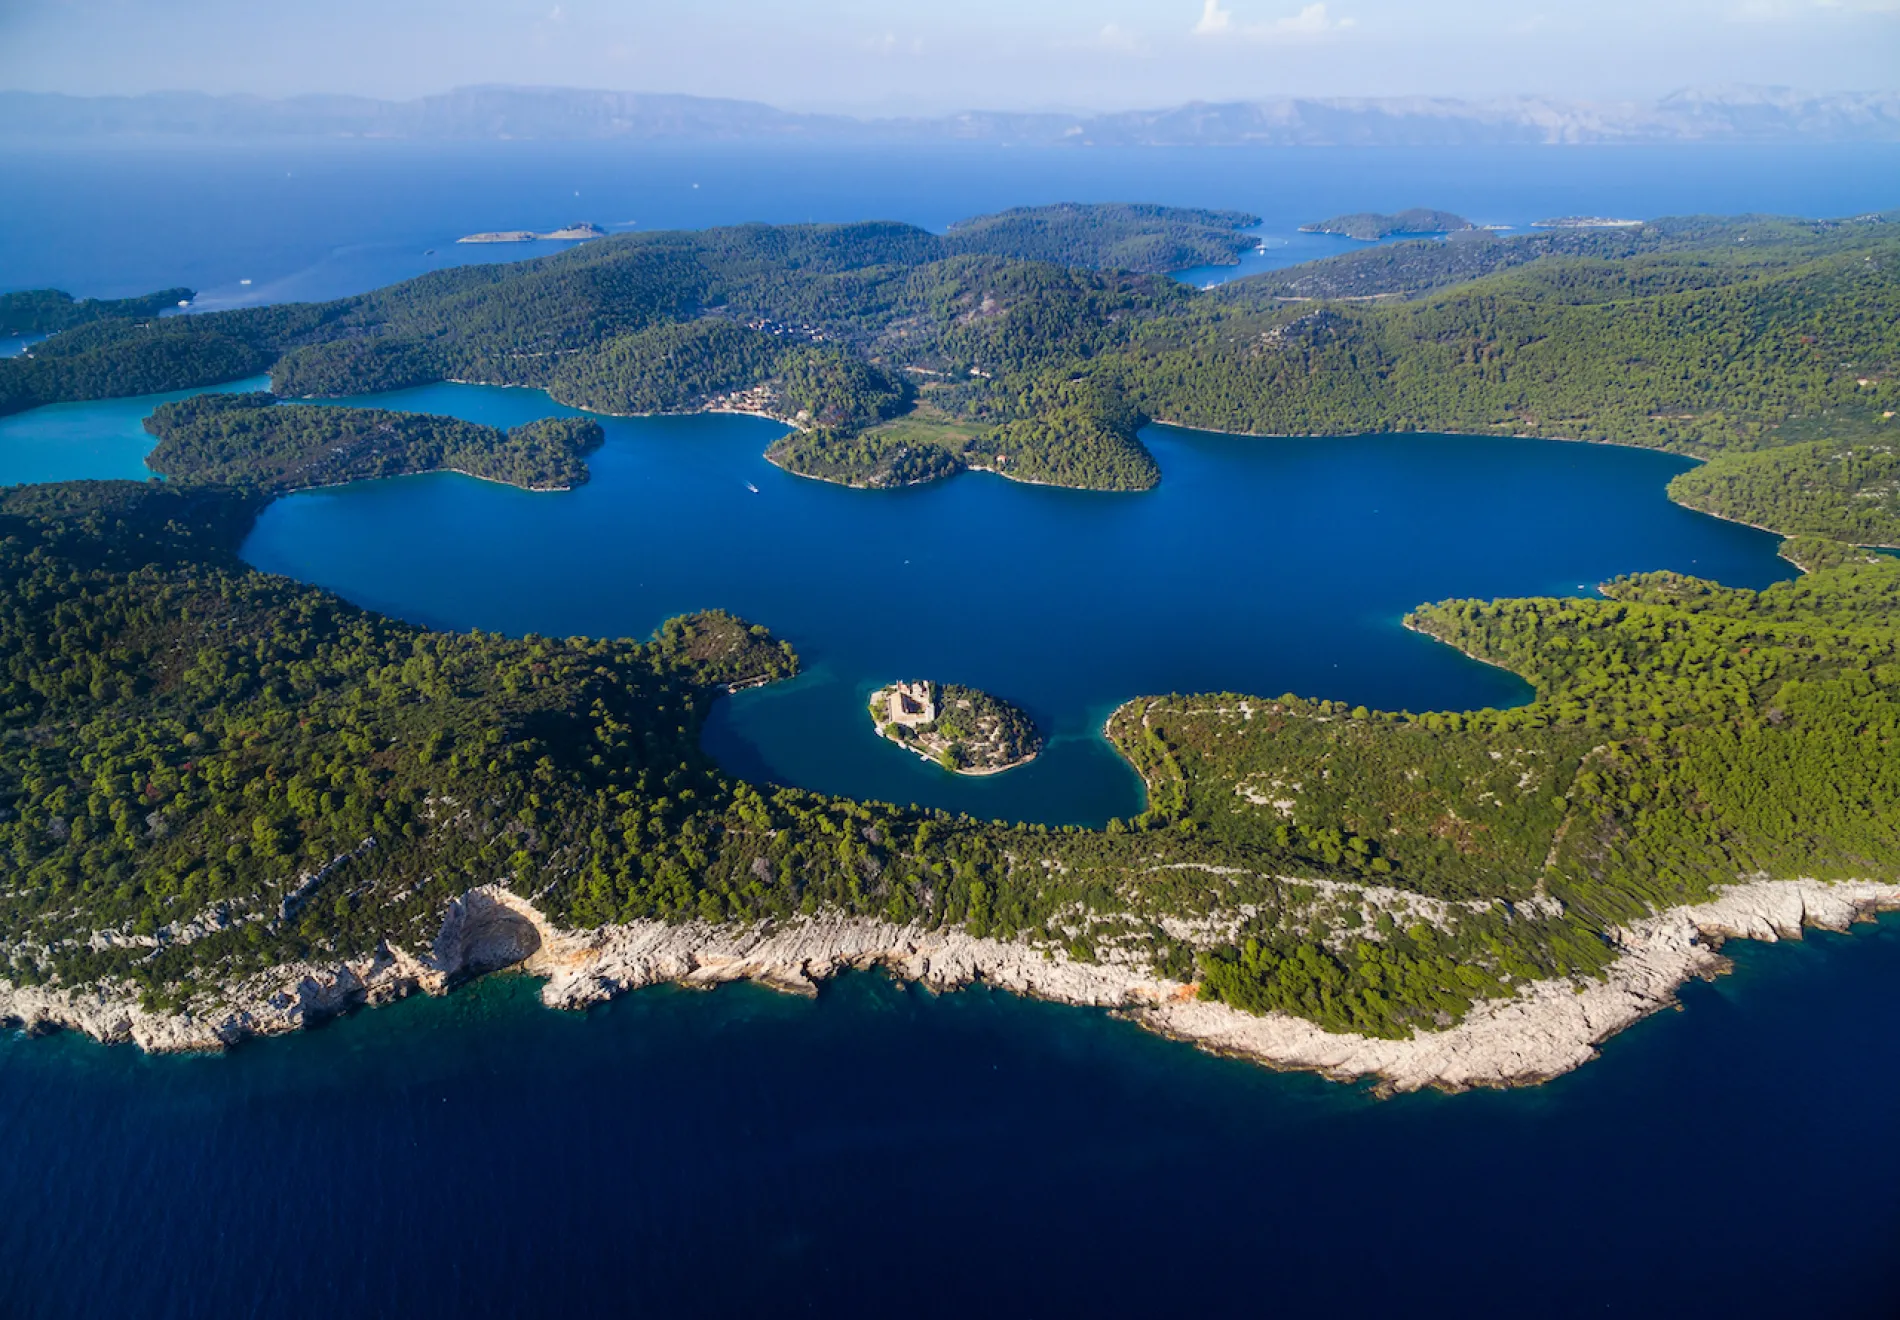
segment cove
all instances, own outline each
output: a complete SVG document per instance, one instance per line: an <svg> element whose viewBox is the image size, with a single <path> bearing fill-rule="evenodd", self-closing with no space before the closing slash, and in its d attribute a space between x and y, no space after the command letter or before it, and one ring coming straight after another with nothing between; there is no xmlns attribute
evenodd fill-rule
<svg viewBox="0 0 1900 1320"><path fill-rule="evenodd" d="M719 702L705 732L706 746L731 772L758 781L1021 821L1095 825L1142 809L1141 783L1098 732L1109 711L1136 695L1195 691L1288 692L1410 711L1509 705L1530 699L1527 684L1399 627L1413 605L1452 596L1579 595L1618 573L1668 568L1755 588L1791 575L1771 536L1671 505L1663 487L1689 460L1644 451L1546 441L1415 435L1290 439L1233 438L1156 425L1144 433L1164 472L1159 488L1137 496L1030 487L978 473L901 491L857 491L791 476L761 457L782 427L758 418L715 416L603 419L608 441L591 457L592 481L571 493L535 494L443 473L299 493L269 506L242 551L251 564L334 590L353 602L427 625L521 634L643 636L671 615L718 606L768 627L797 646L806 670L796 681ZM952 776L875 737L863 708L870 691L898 677L925 677L979 687L1024 707L1050 735L1048 750L1032 765L982 780ZM562 410L537 391L448 384L342 401L447 414L505 427Z"/></svg>
<svg viewBox="0 0 1900 1320"><path fill-rule="evenodd" d="M84 479L151 479L154 475L142 461L156 442L142 428L142 421L163 403L200 394L269 390L269 378L261 376L212 388L105 400L46 405L0 418L0 486Z"/></svg>

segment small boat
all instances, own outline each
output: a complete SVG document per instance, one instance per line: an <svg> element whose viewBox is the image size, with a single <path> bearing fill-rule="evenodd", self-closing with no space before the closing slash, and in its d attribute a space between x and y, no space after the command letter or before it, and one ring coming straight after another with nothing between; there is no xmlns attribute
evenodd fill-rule
<svg viewBox="0 0 1900 1320"><path fill-rule="evenodd" d="M755 494L760 493L758 487L754 484L748 481L746 484L749 491Z"/></svg>
<svg viewBox="0 0 1900 1320"><path fill-rule="evenodd" d="M435 249L428 249L424 251L423 255L435 255L436 251Z"/></svg>
<svg viewBox="0 0 1900 1320"><path fill-rule="evenodd" d="M252 280L248 278L244 278L239 281L241 285L248 286L252 284Z"/></svg>

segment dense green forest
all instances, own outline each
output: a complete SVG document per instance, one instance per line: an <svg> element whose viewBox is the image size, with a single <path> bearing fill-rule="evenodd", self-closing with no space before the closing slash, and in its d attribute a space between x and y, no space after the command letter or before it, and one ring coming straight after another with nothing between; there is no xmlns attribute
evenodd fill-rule
<svg viewBox="0 0 1900 1320"><path fill-rule="evenodd" d="M1900 360L1900 229L1874 218L1787 235L1778 225L1694 226L1687 239L1668 228L1615 240L1650 248L1628 258L1547 256L1410 300L1285 303L1240 281L1194 317L1150 320L1113 365L1126 396L1145 413L1187 425L1242 432L1289 434L1414 430L1523 434L1628 443L1705 455L1811 438L1813 428L1860 434L1900 401L1890 365Z"/></svg>
<svg viewBox="0 0 1900 1320"><path fill-rule="evenodd" d="M953 224L947 234L952 250L1001 256L1026 261L1142 273L1161 273L1201 266L1238 264L1238 255L1254 247L1259 240L1240 231L1260 223L1260 217L1243 212L1129 204L1065 205L1018 208Z"/></svg>
<svg viewBox="0 0 1900 1320"><path fill-rule="evenodd" d="M801 423L773 454L794 471L876 485L984 466L1021 478L1132 491L1159 479L1137 430L1149 417L1242 431L1463 430L1615 440L1724 457L1682 478L1690 502L1799 534L1783 547L1809 574L1757 593L1664 573L1618 580L1603 600L1447 601L1417 609L1411 626L1529 679L1537 699L1511 711L1386 713L1293 697L1173 696L1130 701L1108 730L1149 786L1146 812L1098 831L1014 826L731 781L698 749L700 720L726 684L789 675L797 659L763 631L718 613L673 622L649 641L434 633L243 566L234 549L271 492L320 481L452 465L528 485L573 485L599 430L583 419L500 432L443 419L220 395L184 401L153 416L164 483L75 483L0 491L0 928L10 980L133 978L155 1003L177 1004L211 980L289 959L427 942L449 897L500 880L572 925L638 918L772 921L820 911L949 924L1090 959L1114 953L1246 1010L1283 1009L1332 1027L1395 1036L1440 1026L1530 977L1595 975L1613 955L1616 925L1747 875L1890 875L1900 863L1900 560L1855 549L1892 509L1891 429L1900 345L1900 236L1888 216L1836 223L1749 217L1658 222L1637 229L1401 245L1199 293L1148 275L1025 261L894 223L617 236L526 263L450 269L352 299L201 315L93 318L0 363L0 409L214 384L270 370L276 395L347 392L451 378L531 385L614 412L736 401ZM1061 226L1015 225L979 242L1061 241Z"/></svg>
<svg viewBox="0 0 1900 1320"><path fill-rule="evenodd" d="M1861 545L1900 546L1900 428L1894 428L1894 439L1886 443L1807 442L1760 452L1725 454L1671 480L1668 493L1678 502L1715 515L1796 536L1822 537Z"/></svg>
<svg viewBox="0 0 1900 1320"><path fill-rule="evenodd" d="M585 418L548 418L506 431L449 417L356 408L283 405L270 393L201 395L159 406L143 425L159 441L145 461L162 475L277 491L444 469L536 490L562 490L585 483L588 476L585 455L603 441L600 424Z"/></svg>
<svg viewBox="0 0 1900 1320"><path fill-rule="evenodd" d="M799 475L865 488L883 488L917 484L950 476L967 469L959 454L932 440L913 438L914 432L888 432L878 428L850 436L826 429L794 431L773 444L766 453L769 460Z"/></svg>
<svg viewBox="0 0 1900 1320"><path fill-rule="evenodd" d="M45 402L208 386L269 370L279 395L347 394L452 379L544 387L559 401L615 413L739 405L852 438L919 402L1007 442L1008 476L1140 490L1156 476L1135 432L1150 417L1230 431L1277 433L1443 430L1609 440L1706 455L1819 439L1865 439L1896 403L1893 364L1900 355L1900 232L1886 215L1843 221L1688 217L1621 229L1400 243L1195 292L1165 278L1089 266L1140 265L1112 255L1198 225L1234 241L1240 216L1110 206L1045 208L969 222L945 236L891 223L726 229L616 236L535 261L450 269L349 299L189 316L99 319L49 337L28 357L0 361L0 412Z"/></svg>
<svg viewBox="0 0 1900 1320"><path fill-rule="evenodd" d="M111 300L91 299L77 300L61 290L41 290L0 293L0 336L49 335L98 320L115 319L149 319L196 296L190 288L177 287L133 298Z"/></svg>
<svg viewBox="0 0 1900 1320"><path fill-rule="evenodd" d="M1617 582L1608 600L1453 601L1419 610L1414 626L1531 678L1538 700L1517 710L1407 715L1288 697L1170 697L1130 702L1109 729L1150 785L1148 812L1100 831L1013 826L730 781L698 748L699 721L723 686L793 673L796 658L762 631L717 613L673 622L648 642L437 633L358 610L323 592L246 569L234 553L265 495L188 481L19 487L0 494L0 844L10 880L0 899L10 980L133 978L156 1004L181 1003L209 982L280 961L427 942L449 897L499 879L570 924L645 917L768 920L824 910L948 924L1095 958L1113 949L1247 1010L1284 1009L1332 1027L1398 1036L1451 1023L1472 1003L1534 976L1595 974L1613 954L1613 924L1756 872L1826 876L1892 873L1900 845L1900 560L1854 558L1756 594L1662 573Z"/></svg>
<svg viewBox="0 0 1900 1320"><path fill-rule="evenodd" d="M1411 208L1392 214L1361 212L1337 216L1330 219L1301 226L1301 231L1331 234L1371 242L1399 235L1441 234L1473 230L1476 226L1463 217L1450 212L1428 208Z"/></svg>

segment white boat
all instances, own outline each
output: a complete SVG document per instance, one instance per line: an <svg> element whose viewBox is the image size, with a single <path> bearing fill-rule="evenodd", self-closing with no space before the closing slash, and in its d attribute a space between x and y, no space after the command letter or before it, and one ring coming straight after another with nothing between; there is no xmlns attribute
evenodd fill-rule
<svg viewBox="0 0 1900 1320"><path fill-rule="evenodd" d="M748 481L747 483L747 488L750 492L755 494L759 493L759 488L754 484Z"/></svg>
<svg viewBox="0 0 1900 1320"><path fill-rule="evenodd" d="M239 280L241 285L248 286L252 284L252 280L247 278Z"/></svg>

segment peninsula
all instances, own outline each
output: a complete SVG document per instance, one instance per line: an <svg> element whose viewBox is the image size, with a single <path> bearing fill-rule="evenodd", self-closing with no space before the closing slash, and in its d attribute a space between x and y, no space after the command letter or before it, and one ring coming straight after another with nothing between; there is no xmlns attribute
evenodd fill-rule
<svg viewBox="0 0 1900 1320"><path fill-rule="evenodd" d="M455 242L476 244L489 243L515 243L542 240L584 240L607 236L607 231L589 222L580 222L551 231L541 232L519 230L482 232L461 237Z"/></svg>
<svg viewBox="0 0 1900 1320"><path fill-rule="evenodd" d="M532 387L599 412L689 411L747 401L799 427L776 457L828 479L887 485L977 466L1056 485L1136 491L1160 479L1139 430L1155 418L1226 432L1456 431L1617 442L1713 459L1679 484L1679 499L1783 533L1806 575L1755 592L1661 571L1609 581L1601 598L1450 599L1418 606L1409 627L1527 680L1535 700L1507 710L1383 711L1291 694L1130 695L1104 732L1147 784L1146 809L1101 829L1032 827L736 780L699 745L706 712L733 687L795 673L796 657L763 627L715 612L673 621L648 640L441 632L248 567L236 551L271 497L310 484L451 466L538 488L579 480L592 423L553 418L523 435L381 410L193 399L153 415L166 482L67 482L0 490L0 1017L170 1048L205 1048L525 960L567 1005L652 981L757 978L797 989L844 966L882 965L944 985L980 978L1058 999L1111 1006L1210 1048L1402 1086L1525 1083L1577 1066L1605 1035L1669 1002L1676 983L1717 969L1720 939L1842 925L1900 902L1900 559L1859 549L1895 529L1893 427L1900 400L1900 217L1676 219L1623 227L1387 245L1202 291L1124 268L1129 244L1174 226L1138 208L1058 208L1061 263L983 250L1028 242L1035 215L949 237L886 222L615 236L515 265L459 267L348 299L157 318L149 300L81 304L55 293L9 305L68 325L0 367L0 408L195 389L269 372L277 397L364 393L451 379ZM1026 750L1036 735L977 693L926 683L935 729Z"/></svg>
<svg viewBox="0 0 1900 1320"><path fill-rule="evenodd" d="M161 405L143 424L160 442L147 457L147 466L164 475L273 492L444 469L537 491L568 490L587 481L585 455L604 440L600 424L585 418L548 418L506 431L453 418L374 409L283 405L270 393L202 395Z"/></svg>
<svg viewBox="0 0 1900 1320"><path fill-rule="evenodd" d="M877 690L870 699L869 711L878 734L953 772L968 775L993 775L1034 760L1043 742L1032 721L1022 710L989 694L960 685L900 681Z"/></svg>

